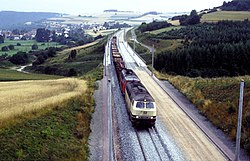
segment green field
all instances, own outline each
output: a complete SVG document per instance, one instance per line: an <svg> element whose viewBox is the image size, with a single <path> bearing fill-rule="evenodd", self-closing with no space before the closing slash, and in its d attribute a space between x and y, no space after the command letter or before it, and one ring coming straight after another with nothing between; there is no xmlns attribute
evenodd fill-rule
<svg viewBox="0 0 250 161"><path fill-rule="evenodd" d="M5 42L2 44L0 44L0 55L7 53L5 54L11 55L15 54L19 51L26 52L28 52L32 50L32 48L31 48L33 44L37 44L38 46L38 50L42 50L47 48L50 47L55 47L55 46L59 47L62 45L59 45L59 44L55 42L43 43L39 43L34 40L13 40L5 39ZM8 46L10 45L14 45L15 50L10 50L6 52L1 50L2 47L4 46ZM17 46L17 43L20 43L21 45L22 46Z"/></svg>
<svg viewBox="0 0 250 161"><path fill-rule="evenodd" d="M145 33L148 33L156 35L161 33L166 32L173 30L177 30L183 27L184 26L170 26L172 27L168 27L160 29L147 32Z"/></svg>
<svg viewBox="0 0 250 161"><path fill-rule="evenodd" d="M222 20L229 20L238 21L242 21L246 19L250 19L250 12L244 11L218 11L216 12L211 13L207 14L204 14L201 19L201 22L216 22Z"/></svg>
<svg viewBox="0 0 250 161"><path fill-rule="evenodd" d="M50 75L38 74L28 74L20 72L14 70L6 69L0 69L0 81L11 81L28 80L41 80L54 79L58 79L63 77Z"/></svg>

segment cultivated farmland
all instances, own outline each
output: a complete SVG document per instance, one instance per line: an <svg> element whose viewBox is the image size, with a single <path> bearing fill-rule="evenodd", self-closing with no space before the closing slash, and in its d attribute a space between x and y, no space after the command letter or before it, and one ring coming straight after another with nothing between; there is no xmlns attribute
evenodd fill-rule
<svg viewBox="0 0 250 161"><path fill-rule="evenodd" d="M229 20L238 21L242 21L246 19L250 19L250 12L244 11L218 11L216 12L211 13L207 14L204 14L202 17L201 22L216 22L222 20Z"/></svg>
<svg viewBox="0 0 250 161"><path fill-rule="evenodd" d="M87 86L85 81L77 79L71 79L66 79L51 80L33 81L29 81L7 82L0 82L0 122L2 125L2 121L28 112L33 112L39 109L48 108L58 105L69 99L80 95L86 90Z"/></svg>
<svg viewBox="0 0 250 161"><path fill-rule="evenodd" d="M9 55L11 55L15 54L19 51L26 52L28 52L32 50L32 46L33 44L37 44L38 46L38 50L43 50L49 47L53 47L57 46L58 47L62 46L55 42L43 43L39 43L34 40L12 40L6 39L4 43L2 44L0 44L0 55L5 54L5 53ZM14 50L5 51L1 51L1 48L4 46L8 46L10 45L14 45ZM17 45L19 42L20 46Z"/></svg>

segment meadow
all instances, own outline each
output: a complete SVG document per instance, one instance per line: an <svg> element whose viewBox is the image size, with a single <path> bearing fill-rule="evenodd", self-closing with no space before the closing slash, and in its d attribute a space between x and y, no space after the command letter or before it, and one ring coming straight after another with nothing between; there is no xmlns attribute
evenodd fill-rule
<svg viewBox="0 0 250 161"><path fill-rule="evenodd" d="M32 50L32 46L33 44L37 44L38 46L38 50L43 50L49 47L55 47L55 46L59 47L62 46L55 42L47 42L43 43L37 42L34 40L13 40L5 39L5 42L1 44L0 45L0 55L6 54L11 55L15 54L20 51L24 52L28 52L27 53ZM14 45L14 50L4 51L1 50L3 46L8 46L10 45ZM20 43L21 45L22 46L18 46L17 43Z"/></svg>
<svg viewBox="0 0 250 161"><path fill-rule="evenodd" d="M216 11L218 12L213 12L208 14L204 14L201 19L201 22L216 22L222 20L227 20L238 21L242 21L246 19L250 19L250 12L244 11Z"/></svg>
<svg viewBox="0 0 250 161"><path fill-rule="evenodd" d="M54 79L58 79L63 77L51 75L39 74L27 73L19 72L15 70L9 69L1 69L0 67L0 81L12 81L29 80L41 80Z"/></svg>

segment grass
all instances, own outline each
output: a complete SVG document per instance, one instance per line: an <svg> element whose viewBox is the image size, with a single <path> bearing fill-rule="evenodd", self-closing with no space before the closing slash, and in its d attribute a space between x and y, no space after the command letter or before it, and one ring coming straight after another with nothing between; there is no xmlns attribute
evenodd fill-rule
<svg viewBox="0 0 250 161"><path fill-rule="evenodd" d="M153 46L154 44L156 54L160 53L161 52L172 51L183 45L182 42L184 40L179 39L167 40L160 39L148 38L149 37L142 35L144 36L138 36L139 41L149 46Z"/></svg>
<svg viewBox="0 0 250 161"><path fill-rule="evenodd" d="M33 111L47 107L52 106L56 103L64 102L64 101L81 94L86 90L86 86L84 81L79 80L75 79L59 79L57 80L21 81L15 82L1 82L0 85L0 119L3 120L9 119L28 112ZM0 127L2 123L1 122Z"/></svg>
<svg viewBox="0 0 250 161"><path fill-rule="evenodd" d="M50 75L40 74L36 74L28 73L30 74L19 72L14 70L6 69L0 69L0 81L12 81L29 80L41 80L54 79L58 79L63 77Z"/></svg>
<svg viewBox="0 0 250 161"><path fill-rule="evenodd" d="M170 26L172 27L168 27L160 29L147 32L148 33L156 35L161 33L166 32L173 30L177 30L183 27L184 26Z"/></svg>
<svg viewBox="0 0 250 161"><path fill-rule="evenodd" d="M222 20L229 20L238 21L242 21L246 19L250 19L250 12L244 11L216 11L218 12L213 12L208 14L204 14L201 19L201 22L216 22Z"/></svg>
<svg viewBox="0 0 250 161"><path fill-rule="evenodd" d="M235 141L236 137L237 125L238 105L239 99L239 90L241 78L245 80L244 104L243 109L242 145L250 154L250 109L248 108L250 104L250 76L239 77L227 78L216 78L212 79L198 78L192 78L180 76L171 76L155 72L160 79L168 80L172 84L190 100L194 103L199 110L201 114L205 116L216 126L224 131L231 139Z"/></svg>
<svg viewBox="0 0 250 161"><path fill-rule="evenodd" d="M62 46L60 45L59 44L55 42L43 43L39 43L34 40L13 40L5 39L5 42L2 44L0 44L0 55L5 54L11 55L15 54L20 51L24 52L28 52L27 53L33 49L31 48L33 44L37 44L38 46L38 50L42 50L48 48L48 47L52 47L56 46L58 47ZM6 52L2 51L1 52L1 48L4 46L8 46L9 45L14 45L15 50L10 50ZM17 46L17 43L20 43L21 45L22 46Z"/></svg>

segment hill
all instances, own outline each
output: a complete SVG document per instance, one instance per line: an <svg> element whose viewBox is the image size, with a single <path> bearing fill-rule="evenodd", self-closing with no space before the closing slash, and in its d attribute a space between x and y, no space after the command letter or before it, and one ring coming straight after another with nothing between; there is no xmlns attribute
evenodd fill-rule
<svg viewBox="0 0 250 161"><path fill-rule="evenodd" d="M24 12L6 11L1 11L0 14L0 18L1 22L0 25L0 29L9 27L13 25L22 24L26 22L30 22L37 21L44 19L55 17L59 17L61 15L57 13L39 12Z"/></svg>

